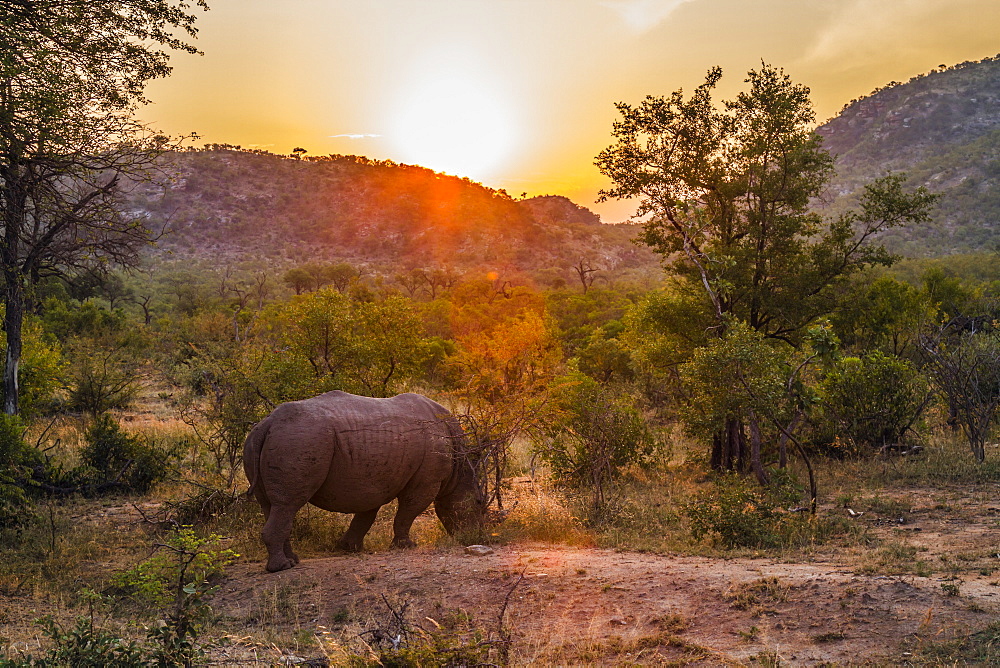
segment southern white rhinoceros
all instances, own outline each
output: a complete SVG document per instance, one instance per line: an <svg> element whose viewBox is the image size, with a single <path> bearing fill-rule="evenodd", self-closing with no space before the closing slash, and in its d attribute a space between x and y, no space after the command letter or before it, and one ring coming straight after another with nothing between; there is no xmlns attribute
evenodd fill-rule
<svg viewBox="0 0 1000 668"><path fill-rule="evenodd" d="M434 502L436 513L449 533L481 523L484 509L471 464L466 456L464 435L458 422L445 408L424 396L408 393L389 398L367 398L335 390L313 398L281 404L252 430L244 444L244 467L251 492L260 504L266 520L261 534L268 551L267 570L273 572L289 568L299 562L289 543L294 514L307 502L325 510L355 514L338 547L358 551L381 506L398 498L398 508L394 521L394 546L413 546L409 533L413 520Z"/></svg>

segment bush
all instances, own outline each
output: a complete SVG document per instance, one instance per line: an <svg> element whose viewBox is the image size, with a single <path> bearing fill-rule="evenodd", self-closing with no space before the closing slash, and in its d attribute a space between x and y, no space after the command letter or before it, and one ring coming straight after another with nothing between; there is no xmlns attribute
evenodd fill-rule
<svg viewBox="0 0 1000 668"><path fill-rule="evenodd" d="M690 519L692 536L697 541L709 535L729 549L738 547L759 548L775 547L784 543L797 525L803 522L800 515L790 515L780 511L780 506L798 497L798 492L793 481L789 477L779 478L776 472L771 488L762 488L747 479L735 474L719 477L712 491L701 494L683 508Z"/></svg>
<svg viewBox="0 0 1000 668"><path fill-rule="evenodd" d="M555 381L556 387L553 395L557 408L557 417L547 430L546 437L538 449L539 454L552 468L554 476L560 483L572 486L591 486L594 493L593 504L596 511L604 502L604 489L619 473L622 468L634 464L645 465L659 445L628 394L600 384L575 368L567 375Z"/></svg>
<svg viewBox="0 0 1000 668"><path fill-rule="evenodd" d="M874 351L862 357L850 357L840 360L822 382L824 425L828 432L845 438L856 453L901 444L906 434L918 420L926 404L928 396L928 385L924 377L906 360Z"/></svg>
<svg viewBox="0 0 1000 668"><path fill-rule="evenodd" d="M200 538L191 526L181 526L173 530L162 550L133 568L119 573L111 579L117 595L130 598L143 607L152 606L158 607L176 602L179 597L192 594L188 589L207 589L209 581L221 576L224 568L240 555L229 549L219 549L222 538L214 533Z"/></svg>
<svg viewBox="0 0 1000 668"><path fill-rule="evenodd" d="M83 668L203 665L207 663L198 638L212 611L205 598L216 589L208 581L239 556L230 550L215 550L219 538L214 535L201 539L188 527L179 527L167 540L163 551L114 579L120 591L135 597L147 610L166 613L163 619L148 630L146 643L125 640L119 631L95 626L93 609L89 618L80 618L72 629L63 629L49 616L38 621L53 644L44 656L29 656L20 660L0 660L0 668L67 666ZM90 591L91 598L104 599Z"/></svg>
<svg viewBox="0 0 1000 668"><path fill-rule="evenodd" d="M78 474L84 481L102 488L120 488L129 493L145 494L156 483L164 479L169 471L168 461L173 455L165 450L148 444L143 437L127 434L110 415L104 414L96 419L86 433L86 444L81 453L83 464Z"/></svg>
<svg viewBox="0 0 1000 668"><path fill-rule="evenodd" d="M72 362L69 370L71 388L69 400L70 407L97 416L111 409L130 407L139 389L139 372L137 357L141 354L139 344L124 337L107 337L103 339L76 339L70 347Z"/></svg>
<svg viewBox="0 0 1000 668"><path fill-rule="evenodd" d="M41 454L25 442L23 438L24 430L20 420L15 416L0 414L0 529L20 528L33 517L32 504L26 488L34 467L41 464Z"/></svg>
<svg viewBox="0 0 1000 668"><path fill-rule="evenodd" d="M58 666L71 666L75 668L102 668L106 666L114 666L124 668L140 668L151 664L145 660L141 649L136 643L122 639L117 633L94 626L93 619L80 617L73 628L63 629L50 616L37 621L44 633L54 644L43 657L28 657L22 660L0 660L0 668L18 668Z"/></svg>

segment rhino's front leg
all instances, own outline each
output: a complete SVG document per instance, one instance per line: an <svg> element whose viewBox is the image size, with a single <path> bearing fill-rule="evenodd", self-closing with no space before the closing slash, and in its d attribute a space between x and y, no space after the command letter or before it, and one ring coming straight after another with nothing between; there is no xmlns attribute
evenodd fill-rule
<svg viewBox="0 0 1000 668"><path fill-rule="evenodd" d="M363 548L363 541L365 536L375 521L379 508L355 514L347 530L338 542L337 547L344 550L352 552L360 552Z"/></svg>
<svg viewBox="0 0 1000 668"><path fill-rule="evenodd" d="M393 547L402 548L415 547L415 543L410 537L410 530L415 519L429 507L433 500L436 490L432 488L424 488L420 486L413 486L402 493L398 498L398 506L393 525L394 530Z"/></svg>

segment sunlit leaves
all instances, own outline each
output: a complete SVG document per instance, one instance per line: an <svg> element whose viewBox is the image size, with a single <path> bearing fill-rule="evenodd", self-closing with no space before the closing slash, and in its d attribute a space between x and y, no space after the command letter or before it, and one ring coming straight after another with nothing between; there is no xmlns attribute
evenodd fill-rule
<svg viewBox="0 0 1000 668"><path fill-rule="evenodd" d="M783 71L764 64L748 74L749 89L719 106L711 98L722 71L715 67L687 100L680 90L668 97L648 97L639 105L618 104L622 118L613 128L615 143L598 156L597 165L615 184L602 195L607 198L639 198L639 215L646 217L639 239L670 262L670 273L699 286L714 312L717 327L731 314L769 337L794 341L801 329L831 309L842 279L870 263L888 264L891 259L871 237L894 226L925 221L933 197L922 190L912 194L902 191L902 177L890 176L868 185L859 210L826 224L808 208L812 199L820 196L832 173L833 162L810 125L815 121L807 87L794 83Z"/></svg>
<svg viewBox="0 0 1000 668"><path fill-rule="evenodd" d="M322 289L314 293L296 296L286 303L275 306L265 315L266 339L270 344L266 364L276 370L274 381L287 384L281 394L301 398L334 389L356 392L370 396L390 396L419 368L426 353L419 322L409 301L397 296L374 301L358 301L332 289Z"/></svg>

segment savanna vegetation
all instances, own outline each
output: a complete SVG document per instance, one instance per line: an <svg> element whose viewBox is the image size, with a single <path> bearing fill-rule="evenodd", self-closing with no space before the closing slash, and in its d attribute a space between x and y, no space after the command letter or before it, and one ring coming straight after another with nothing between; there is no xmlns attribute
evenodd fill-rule
<svg viewBox="0 0 1000 668"><path fill-rule="evenodd" d="M1000 398L1000 262L986 254L900 261L880 243L890 231L927 224L935 196L892 175L866 184L856 206L824 219L813 206L833 176L834 161L816 134L807 90L770 65L748 73L745 90L730 102L713 99L718 68L693 92L617 106L622 115L596 165L613 180L606 197L636 197L644 223L628 230L663 262L657 270L579 208L555 197L523 200L416 168L341 156L312 160L218 147L164 156L165 138L147 137L130 120L147 80L169 72L162 48L191 48L169 35L194 28L187 3L134 1L126 23L113 22L90 2L7 3L0 27L24 40L19 55L0 62L4 113L0 117L5 347L4 415L0 421L0 617L1 665L197 665L238 634L265 645L343 650L353 665L420 665L518 662L505 599L497 624L488 630L457 614L427 633L406 625L406 603L385 599L390 621L367 630L367 655L298 622L291 638L213 613L212 592L232 563L260 561L259 510L245 499L241 447L250 428L280 403L335 389L376 397L417 390L453 408L479 449L481 480L492 502L492 524L467 540L495 544L537 541L716 556L770 555L806 559L818 550L863 548L874 556L852 567L877 573L931 572L905 544L880 541L844 511L899 513L893 494L908 485L978 488L1000 482L995 437ZM273 183L339 183L326 200L293 190L253 201L212 175L215 162ZM184 189L199 189L198 209L185 209L182 228L195 230L168 243L181 258L141 249ZM326 556L344 519L305 513L294 530L305 557ZM997 660L994 626L966 640L925 646L927 656ZM232 248L212 259L213 245L244 232L269 253L244 258ZM763 581L732 595L779 598L779 585ZM685 623L664 619L658 642L675 642ZM304 252L303 239L327 249L352 242L350 254ZM22 615L48 611L31 643ZM946 572L993 569L982 554ZM425 528L424 542L455 547L439 529ZM254 217L262 209L281 213L267 230ZM372 535L374 549L386 547L388 528ZM344 183L370 192L349 199Z"/></svg>

